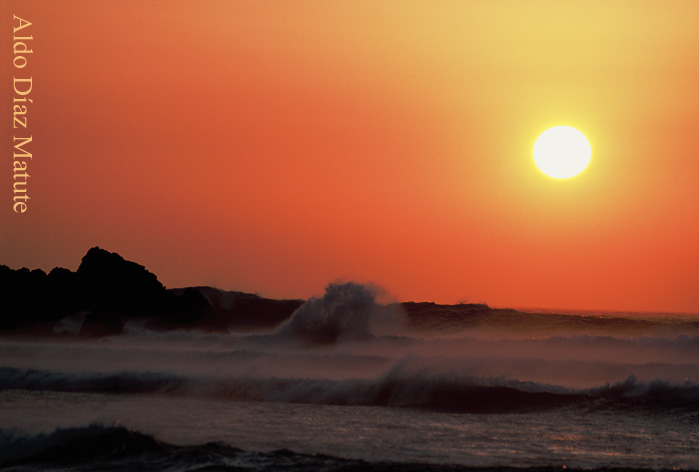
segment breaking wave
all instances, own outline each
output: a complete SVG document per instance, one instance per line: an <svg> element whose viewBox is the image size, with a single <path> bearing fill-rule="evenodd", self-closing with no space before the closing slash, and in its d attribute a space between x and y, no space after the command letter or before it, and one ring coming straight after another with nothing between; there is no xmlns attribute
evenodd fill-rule
<svg viewBox="0 0 699 472"><path fill-rule="evenodd" d="M661 381L639 382L633 375L623 381L587 389L573 389L527 381L510 380L503 378L477 378L449 373L432 373L422 370L415 372L403 365L399 365L376 379L351 379L341 380L273 377L269 378L246 377L231 379L192 377L163 373L124 372L113 374L67 374L51 371L39 371L11 368L0 368L0 389L72 392L98 392L102 393L195 395L245 401L426 408L441 411L479 413L498 413L528 411L561 407L596 407L600 408L633 407L657 411L667 408L683 408L696 409L699 405L699 384L687 381L679 385Z"/></svg>
<svg viewBox="0 0 699 472"><path fill-rule="evenodd" d="M279 327L276 334L284 338L289 338L308 345L328 345L344 341L353 341L367 339L381 332L389 324L398 325L397 305L390 307L378 304L376 300L379 291L376 287L349 282L330 284L326 287L324 295L319 298L311 298L295 311L290 319Z"/></svg>

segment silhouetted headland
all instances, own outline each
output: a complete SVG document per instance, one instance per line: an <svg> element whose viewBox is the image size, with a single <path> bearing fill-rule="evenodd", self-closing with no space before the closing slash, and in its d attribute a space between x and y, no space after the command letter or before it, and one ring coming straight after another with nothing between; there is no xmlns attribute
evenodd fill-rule
<svg viewBox="0 0 699 472"><path fill-rule="evenodd" d="M0 264L0 332L33 335L74 335L97 337L121 334L129 322L153 331L191 330L220 333L272 330L285 322L307 301L270 299L243 292L221 290L204 286L168 289L146 267L98 247L93 247L85 254L76 272L56 267L47 274L41 269L30 270L26 268L15 270ZM489 333L516 328L522 336L552 335L572 329L595 333L615 332L639 335L649 332L663 333L664 324L661 319L650 320L607 317L605 323L599 323L598 317L554 314L527 313L509 309L492 308L484 304L441 305L429 302L405 302L385 306L389 308L398 308L404 319L405 328L411 331L442 334L466 330ZM699 332L699 321L686 319L684 331L694 333ZM310 299L309 303L318 303L318 299ZM348 306L353 306L354 301L347 300ZM297 324L305 317L297 316Z"/></svg>
<svg viewBox="0 0 699 472"><path fill-rule="evenodd" d="M87 252L76 272L63 268L55 268L47 274L41 269L30 270L26 268L15 270L0 265L0 294L3 306L0 318L0 330L27 333L55 333L77 331L73 333L88 336L100 336L120 334L127 322L138 322L148 329L163 330L193 329L210 332L244 331L273 327L289 318L296 309L303 304L303 300L274 300L240 292L228 292L209 287L193 287L167 290L157 278L142 265L126 260L118 254L95 247Z"/></svg>
<svg viewBox="0 0 699 472"><path fill-rule="evenodd" d="M0 318L0 331L31 334L69 334L85 336L103 336L121 334L127 322L135 322L148 329L159 331L182 330L197 330L207 332L251 331L273 329L287 320L306 301L271 299L248 293L222 290L207 286L167 289L154 274L138 263L126 260L120 255L94 246L85 254L76 272L58 267L47 273L40 269L30 270L26 268L15 270L0 264L0 294L4 304ZM421 316L424 303L402 303L408 316L408 324L419 329L431 330L444 328L444 315L430 320ZM490 310L488 305L457 305L456 312L466 310L481 312ZM453 319L454 311L447 306L436 305L451 313Z"/></svg>

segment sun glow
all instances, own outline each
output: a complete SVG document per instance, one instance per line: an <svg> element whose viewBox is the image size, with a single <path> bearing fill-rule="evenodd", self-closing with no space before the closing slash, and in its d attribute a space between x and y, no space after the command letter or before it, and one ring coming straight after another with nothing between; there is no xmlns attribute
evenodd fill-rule
<svg viewBox="0 0 699 472"><path fill-rule="evenodd" d="M537 139L533 148L533 157L538 168L548 176L559 179L566 179L577 175L587 167L591 156L591 147L585 135L576 129L568 126L557 126L544 131Z"/></svg>

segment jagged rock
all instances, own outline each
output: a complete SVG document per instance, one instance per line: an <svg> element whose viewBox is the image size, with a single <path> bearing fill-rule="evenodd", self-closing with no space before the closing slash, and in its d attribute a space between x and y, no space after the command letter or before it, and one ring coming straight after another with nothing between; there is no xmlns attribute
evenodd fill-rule
<svg viewBox="0 0 699 472"><path fill-rule="evenodd" d="M192 287L168 291L155 275L139 264L126 260L121 255L93 246L84 257L76 273L63 268L54 268L48 275L40 269L31 271L26 268L15 270L0 265L0 331L14 330L51 335L60 321L64 319L83 319L80 335L89 336L119 335L127 322L138 322L150 330L192 329L211 332L227 332L231 329L248 330L271 328L286 320L304 302L300 300L272 300L240 292L226 292L208 287Z"/></svg>

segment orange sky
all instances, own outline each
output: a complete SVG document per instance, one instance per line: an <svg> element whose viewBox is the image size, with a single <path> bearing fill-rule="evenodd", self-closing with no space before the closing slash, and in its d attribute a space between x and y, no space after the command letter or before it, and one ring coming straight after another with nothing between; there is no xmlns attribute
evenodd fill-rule
<svg viewBox="0 0 699 472"><path fill-rule="evenodd" d="M6 164L0 176L0 263L16 268L76 267L88 248L97 245L145 265L168 287L203 284L279 297L306 297L321 293L325 284L339 279L376 282L399 300L484 302L494 306L681 312L699 311L699 2L419 1L72 1L6 0L1 4L3 136ZM590 167L574 179L559 181L547 177L534 166L530 150L539 133L554 125L574 126L587 135L593 151ZM32 135L27 213L12 213L12 145L11 108L13 76L33 76L27 131ZM11 65L13 14L32 22L28 66L20 71Z"/></svg>

